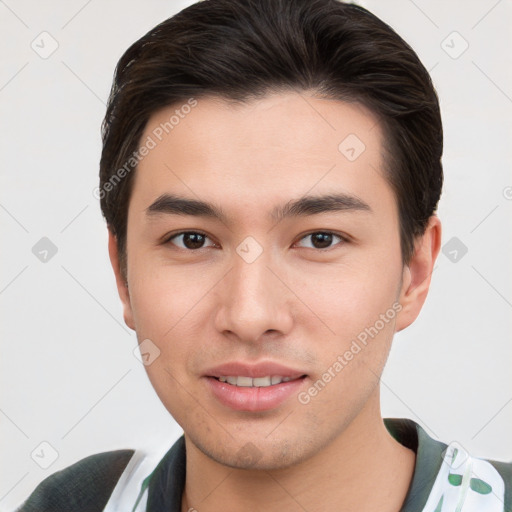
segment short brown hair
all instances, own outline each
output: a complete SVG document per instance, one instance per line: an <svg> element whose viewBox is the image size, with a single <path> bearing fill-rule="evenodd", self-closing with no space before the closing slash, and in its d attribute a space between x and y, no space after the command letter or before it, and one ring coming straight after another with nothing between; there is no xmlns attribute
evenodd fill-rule
<svg viewBox="0 0 512 512"><path fill-rule="evenodd" d="M122 272L126 276L126 240L128 207L137 161L132 158L150 116L159 109L209 95L240 102L260 98L268 93L287 90L312 91L319 97L359 103L370 109L380 120L385 134L385 175L394 191L398 203L402 262L408 264L413 253L415 237L423 234L429 218L436 210L443 183L442 163L443 133L438 99L429 74L414 51L391 27L362 7L335 0L203 0L192 5L159 24L129 47L118 62L102 128L103 147L100 164L100 197L102 211L109 227L117 239Z"/></svg>

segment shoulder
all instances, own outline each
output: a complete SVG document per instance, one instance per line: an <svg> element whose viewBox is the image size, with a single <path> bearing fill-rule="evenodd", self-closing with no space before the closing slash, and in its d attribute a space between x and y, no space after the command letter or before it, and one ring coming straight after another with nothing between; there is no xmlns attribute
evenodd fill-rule
<svg viewBox="0 0 512 512"><path fill-rule="evenodd" d="M495 470L499 475L504 483L504 496L505 512L512 512L512 461L501 461L488 459L487 461Z"/></svg>
<svg viewBox="0 0 512 512"><path fill-rule="evenodd" d="M455 440L447 444L431 437L427 433L418 423L406 418L384 418L384 422L390 434L400 443L416 452L416 462L412 482L404 503L403 512L415 510L445 512L456 510L463 512L512 512L512 461L501 461L488 458L474 456Z"/></svg>
<svg viewBox="0 0 512 512"><path fill-rule="evenodd" d="M512 512L512 461L500 461L471 456L458 442L451 442L444 453L441 465L435 482L431 490L427 510L433 509L441 511L458 509L462 512L482 511L489 512Z"/></svg>
<svg viewBox="0 0 512 512"><path fill-rule="evenodd" d="M38 485L16 512L58 512L63 511L86 512L102 511L119 479L136 450L124 449L90 455L67 467L50 475Z"/></svg>

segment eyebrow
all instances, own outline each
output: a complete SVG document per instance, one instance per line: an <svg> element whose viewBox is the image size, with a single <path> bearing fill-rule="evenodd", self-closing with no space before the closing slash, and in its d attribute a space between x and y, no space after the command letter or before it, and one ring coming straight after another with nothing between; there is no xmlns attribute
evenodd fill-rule
<svg viewBox="0 0 512 512"><path fill-rule="evenodd" d="M330 212L345 211L353 212L360 211L374 213L368 204L356 196L344 193L337 193L325 195L307 196L276 206L269 214L270 219L277 222L290 217L301 217ZM204 217L216 219L228 225L230 220L222 208L212 203L171 194L162 194L145 211L150 216L163 214Z"/></svg>

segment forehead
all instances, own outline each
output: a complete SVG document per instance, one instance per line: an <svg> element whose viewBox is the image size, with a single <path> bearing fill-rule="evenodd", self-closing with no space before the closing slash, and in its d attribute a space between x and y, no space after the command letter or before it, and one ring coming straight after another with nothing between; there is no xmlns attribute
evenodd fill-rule
<svg viewBox="0 0 512 512"><path fill-rule="evenodd" d="M361 198L370 205L393 207L395 200L391 189L383 174L383 136L381 127L373 113L358 104L317 98L305 93L290 92L271 95L245 103L237 104L215 97L201 98L164 108L152 115L147 124L140 142L152 147L140 161L135 176L134 193L147 208L162 193L180 193L189 197L207 198L238 215L252 215L256 208L266 215L284 201L310 194L341 192Z"/></svg>

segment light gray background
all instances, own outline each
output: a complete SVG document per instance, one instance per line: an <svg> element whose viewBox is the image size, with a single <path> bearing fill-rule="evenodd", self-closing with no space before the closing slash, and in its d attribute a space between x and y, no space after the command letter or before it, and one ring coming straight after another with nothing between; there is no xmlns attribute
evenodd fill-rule
<svg viewBox="0 0 512 512"><path fill-rule="evenodd" d="M1 66L0 71L1 168L0 197L1 255L0 278L1 344L1 448L0 510L12 510L48 475L88 455L118 448L142 448L168 439L169 448L181 432L155 395L140 362L133 355L137 337L123 324L121 308L108 259L106 229L93 190L96 186L100 153L100 127L115 65L126 48L153 26L193 2L150 0L0 1ZM453 255L440 254L425 307L413 326L397 335L382 381L383 417L412 417L432 436L447 443L456 440L475 455L512 461L512 398L511 371L512 284L511 273L512 193L511 156L512 80L512 2L508 0L450 1L368 0L361 3L395 28L413 47L431 73L441 100L445 133L445 187L438 212L443 224L443 244L463 243L469 251L454 262ZM31 251L41 237L49 237L59 252L43 263ZM47 59L38 55L51 49L52 37L59 46ZM46 470L39 466L52 461L52 448L59 456Z"/></svg>

